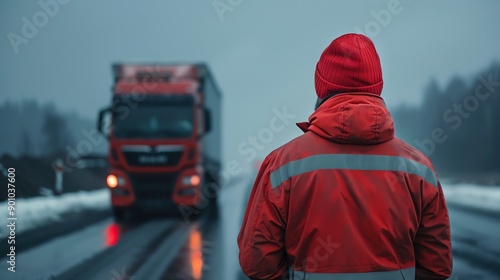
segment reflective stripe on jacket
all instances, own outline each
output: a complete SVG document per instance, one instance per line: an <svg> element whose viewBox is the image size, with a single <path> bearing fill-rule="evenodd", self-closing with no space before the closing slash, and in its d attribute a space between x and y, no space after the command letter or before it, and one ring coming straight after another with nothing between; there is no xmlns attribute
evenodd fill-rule
<svg viewBox="0 0 500 280"><path fill-rule="evenodd" d="M297 124L305 133L271 153L264 161L258 174L250 196L238 240L241 266L246 275L253 279L281 279L289 270L290 279L446 279L450 276L452 267L450 234L448 213L439 181L429 159L414 148L394 136L393 121L381 97L369 94L358 93L354 94L340 94L329 99L317 109L309 119L309 123Z"/></svg>
<svg viewBox="0 0 500 280"><path fill-rule="evenodd" d="M360 273L308 273L308 272L289 270L290 280L415 280L415 267L405 269L389 271L366 272Z"/></svg>

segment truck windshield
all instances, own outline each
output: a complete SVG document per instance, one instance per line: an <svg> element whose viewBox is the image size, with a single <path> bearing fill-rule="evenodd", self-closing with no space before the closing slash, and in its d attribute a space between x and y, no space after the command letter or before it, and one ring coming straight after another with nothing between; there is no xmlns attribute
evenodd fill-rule
<svg viewBox="0 0 500 280"><path fill-rule="evenodd" d="M115 114L113 118L114 130L114 136L117 138L140 138L144 139L159 138L187 138L191 136L193 129L193 106L189 104L167 104L163 103L153 104L141 104L135 108L129 108L129 114Z"/></svg>

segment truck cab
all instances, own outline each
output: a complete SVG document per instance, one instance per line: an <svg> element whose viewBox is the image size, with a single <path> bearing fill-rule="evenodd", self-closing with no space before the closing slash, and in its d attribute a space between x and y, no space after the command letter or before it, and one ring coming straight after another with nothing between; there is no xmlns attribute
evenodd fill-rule
<svg viewBox="0 0 500 280"><path fill-rule="evenodd" d="M165 65L145 64L141 65L125 64L113 64L114 84L112 90L111 106L99 111L98 129L107 135L110 143L108 159L110 167L107 183L111 193L111 201L114 215L117 220L123 220L129 212L140 211L183 212L185 207L202 208L209 201L214 201L214 195L220 186L217 180L221 164L221 95L206 64Z"/></svg>

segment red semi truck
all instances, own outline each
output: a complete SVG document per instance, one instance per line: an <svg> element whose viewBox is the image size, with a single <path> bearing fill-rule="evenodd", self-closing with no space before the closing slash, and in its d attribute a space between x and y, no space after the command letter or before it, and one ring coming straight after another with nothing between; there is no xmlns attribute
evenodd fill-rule
<svg viewBox="0 0 500 280"><path fill-rule="evenodd" d="M107 183L111 192L111 201L115 219L122 220L135 211L150 210L170 212L185 211L203 208L209 200L213 201L218 187L218 176L221 166L221 94L209 69L205 64L141 64L115 64L113 67L114 81L111 106L99 111L98 130L108 135L110 144L108 159L110 167Z"/></svg>

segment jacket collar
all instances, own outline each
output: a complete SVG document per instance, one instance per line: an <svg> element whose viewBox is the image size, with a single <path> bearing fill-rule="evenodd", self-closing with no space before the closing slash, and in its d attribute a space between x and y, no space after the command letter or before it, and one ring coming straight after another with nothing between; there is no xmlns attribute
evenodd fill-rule
<svg viewBox="0 0 500 280"><path fill-rule="evenodd" d="M393 120L383 100L380 96L369 93L343 93L332 97L323 103L309 118L309 122L297 123L297 125L302 131L306 132L310 131L330 141L349 144L376 144L385 142L394 138L394 125Z"/></svg>

